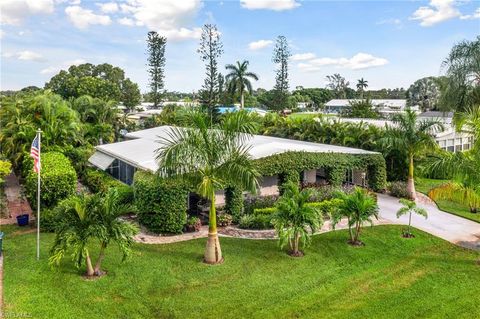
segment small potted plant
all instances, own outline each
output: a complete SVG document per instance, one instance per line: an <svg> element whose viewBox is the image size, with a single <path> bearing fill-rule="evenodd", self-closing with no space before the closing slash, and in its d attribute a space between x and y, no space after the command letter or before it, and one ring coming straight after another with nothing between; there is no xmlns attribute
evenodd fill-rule
<svg viewBox="0 0 480 319"><path fill-rule="evenodd" d="M190 216L187 220L186 225L185 227L187 232L196 232L200 231L201 227L202 226L201 221L198 217L194 216Z"/></svg>

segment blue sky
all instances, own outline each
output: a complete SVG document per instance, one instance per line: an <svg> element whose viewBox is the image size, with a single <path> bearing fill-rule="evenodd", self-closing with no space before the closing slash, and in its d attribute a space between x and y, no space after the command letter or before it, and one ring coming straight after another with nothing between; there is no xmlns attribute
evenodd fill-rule
<svg viewBox="0 0 480 319"><path fill-rule="evenodd" d="M224 64L246 59L250 61L250 69L258 74L260 79L254 86L270 89L273 85L275 65L271 61L273 42L278 35L286 35L293 55L290 62L290 88L300 85L307 87L324 87L326 74L340 73L353 84L362 77L368 80L372 89L383 88L407 87L419 77L442 75L441 63L454 43L466 39L472 40L480 34L480 2L463 0L399 1L330 1L262 0L209 1L191 0L131 0L113 1L45 0L2 0L0 4L1 68L1 89L17 89L30 85L42 86L53 75L72 64L88 62L96 64L105 62L122 67L130 78L138 83L142 91L146 91L148 78L146 71L145 36L149 30L155 30L167 37L166 89L187 92L199 90L203 82L204 67L196 52L200 28L205 23L215 23L220 30L225 52L220 62L222 72Z"/></svg>

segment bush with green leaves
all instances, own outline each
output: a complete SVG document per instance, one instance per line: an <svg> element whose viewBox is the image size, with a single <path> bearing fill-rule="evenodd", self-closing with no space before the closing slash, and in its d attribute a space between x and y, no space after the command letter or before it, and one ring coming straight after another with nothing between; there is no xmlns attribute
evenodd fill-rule
<svg viewBox="0 0 480 319"><path fill-rule="evenodd" d="M245 229L252 229L259 230L266 229L270 229L274 226L271 223L272 216L268 215L264 215L260 214L258 215L243 215L240 219L239 223L239 227Z"/></svg>
<svg viewBox="0 0 480 319"><path fill-rule="evenodd" d="M221 227L223 227L230 226L233 222L233 218L230 214L224 213L220 214L219 214L217 218L217 225Z"/></svg>
<svg viewBox="0 0 480 319"><path fill-rule="evenodd" d="M260 196L253 196L249 195L244 201L244 213L245 215L249 215L253 214L255 209L273 207L278 199L278 195Z"/></svg>
<svg viewBox="0 0 480 319"><path fill-rule="evenodd" d="M41 160L41 205L44 207L54 207L59 201L68 197L75 193L77 184L77 175L73 167L67 157L61 153L57 152L42 153ZM35 207L37 200L37 174L31 169L26 178L26 195L31 205Z"/></svg>
<svg viewBox="0 0 480 319"><path fill-rule="evenodd" d="M144 172L136 172L134 179L134 188L135 204L137 208L139 222L149 230L155 233L168 233L172 234L181 233L187 220L187 203L189 190L184 183L177 180L169 179L163 179L150 173Z"/></svg>
<svg viewBox="0 0 480 319"><path fill-rule="evenodd" d="M391 182L388 188L390 192L391 195L398 198L409 198L409 194L407 190L407 183L403 181L394 181L396 182Z"/></svg>
<svg viewBox="0 0 480 319"><path fill-rule="evenodd" d="M4 180L5 177L10 173L11 169L11 163L8 161L0 160L0 186L3 184Z"/></svg>
<svg viewBox="0 0 480 319"><path fill-rule="evenodd" d="M232 216L234 222L238 222L238 221L244 212L244 201L242 189L237 186L233 186L225 188L225 212Z"/></svg>
<svg viewBox="0 0 480 319"><path fill-rule="evenodd" d="M87 186L92 193L105 193L111 188L116 188L118 193L119 199L121 204L133 204L134 200L134 192L133 187L123 183L120 181L114 178L106 172L98 170L94 168L85 168L83 175L82 180L85 186Z"/></svg>

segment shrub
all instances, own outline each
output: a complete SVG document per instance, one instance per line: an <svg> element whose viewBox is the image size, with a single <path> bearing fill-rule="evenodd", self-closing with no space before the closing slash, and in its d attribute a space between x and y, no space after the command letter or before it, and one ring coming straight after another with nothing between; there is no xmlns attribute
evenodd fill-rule
<svg viewBox="0 0 480 319"><path fill-rule="evenodd" d="M88 145L77 147L72 147L65 149L63 153L70 159L78 175L82 176L84 172L88 167L88 160L91 155L96 151L91 145L87 144Z"/></svg>
<svg viewBox="0 0 480 319"><path fill-rule="evenodd" d="M58 224L59 220L58 212L54 209L43 209L41 212L41 221L40 225L42 233L43 232L55 232L56 228Z"/></svg>
<svg viewBox="0 0 480 319"><path fill-rule="evenodd" d="M77 175L69 160L62 153L54 152L43 153L41 160L41 204L45 207L53 207L61 200L66 198L74 194L77 186ZM32 206L36 206L37 194L37 175L32 169L28 174L26 178L26 195Z"/></svg>
<svg viewBox="0 0 480 319"><path fill-rule="evenodd" d="M391 183L390 182L389 188L390 194L395 197L400 198L409 198L409 194L407 190L407 183L403 181L396 181Z"/></svg>
<svg viewBox="0 0 480 319"><path fill-rule="evenodd" d="M241 189L237 187L227 187L225 191L225 198L226 202L225 209L226 213L232 216L234 221L238 222L240 218L244 212L244 203L243 194Z"/></svg>
<svg viewBox="0 0 480 319"><path fill-rule="evenodd" d="M87 186L92 193L105 193L111 188L116 188L119 196L119 201L121 205L126 204L133 204L134 200L134 192L133 187L123 183L120 181L114 178L107 173L103 171L98 170L94 168L86 168L83 173L83 177L82 180L85 186Z"/></svg>
<svg viewBox="0 0 480 319"><path fill-rule="evenodd" d="M187 232L196 232L200 231L202 225L201 222L200 218L199 218L195 216L190 216L187 220L185 227Z"/></svg>
<svg viewBox="0 0 480 319"><path fill-rule="evenodd" d="M6 161L0 160L0 186L3 184L4 180L5 177L10 173L11 169L11 163L8 161Z"/></svg>
<svg viewBox="0 0 480 319"><path fill-rule="evenodd" d="M232 216L229 214L223 213L225 214L219 214L217 217L217 226L219 226L224 227L229 226L232 224L233 220Z"/></svg>
<svg viewBox="0 0 480 319"><path fill-rule="evenodd" d="M278 195L271 195L269 196L250 196L245 199L244 204L244 213L245 215L249 215L254 213L254 209L263 208L273 207L278 199Z"/></svg>
<svg viewBox="0 0 480 319"><path fill-rule="evenodd" d="M276 208L274 207L270 207L266 208L262 208L254 209L254 215L270 215L276 212Z"/></svg>
<svg viewBox="0 0 480 319"><path fill-rule="evenodd" d="M249 229L270 229L273 227L271 223L272 216L268 215L245 215L240 218L239 226L240 228Z"/></svg>
<svg viewBox="0 0 480 319"><path fill-rule="evenodd" d="M187 211L187 202L189 190L183 183L176 180L170 180L162 179L152 174L144 172L136 172L134 179L134 190L135 202L138 212L138 219L141 224L145 226L151 231L157 233L181 233L186 222L187 218L186 209Z"/></svg>

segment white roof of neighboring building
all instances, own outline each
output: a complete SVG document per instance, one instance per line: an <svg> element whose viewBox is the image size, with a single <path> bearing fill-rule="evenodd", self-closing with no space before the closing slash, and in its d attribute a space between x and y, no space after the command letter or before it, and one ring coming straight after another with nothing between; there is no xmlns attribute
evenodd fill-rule
<svg viewBox="0 0 480 319"><path fill-rule="evenodd" d="M117 158L131 165L144 170L156 171L158 167L155 159L156 155L156 150L161 146L158 141L160 136L165 136L171 128L170 126L161 126L153 128L130 133L126 134L126 138L131 139L126 141L115 143L100 145L96 147L97 152L88 160L93 164L98 167L94 158L96 153L102 153L113 158ZM253 159L257 159L290 151L307 152L330 153L359 154L373 154L377 153L360 149L331 145L307 142L259 135L255 135L247 142L251 147L249 152ZM105 157L101 157L101 164L108 162Z"/></svg>
<svg viewBox="0 0 480 319"><path fill-rule="evenodd" d="M371 102L373 106L383 106L397 108L405 108L407 100L405 99L371 99L370 102ZM340 107L349 105L350 102L363 101L360 99L333 99L331 100L325 104L325 106Z"/></svg>

